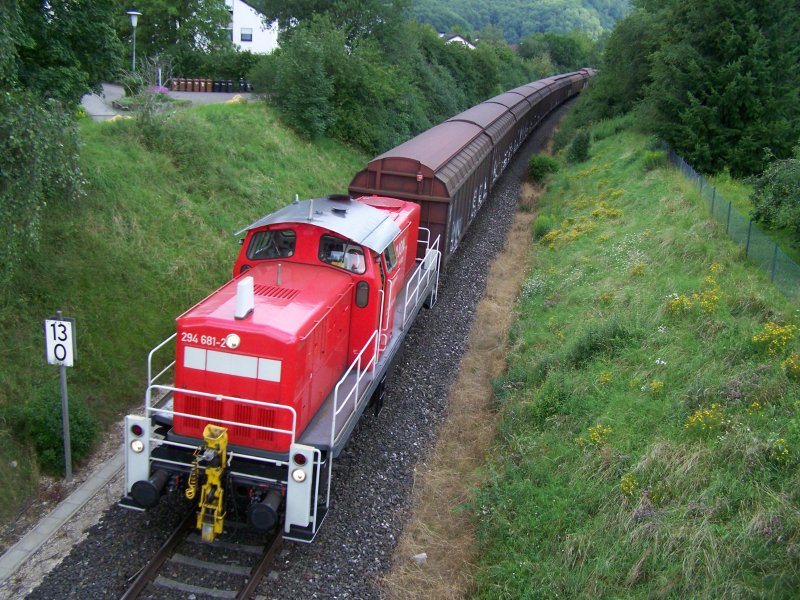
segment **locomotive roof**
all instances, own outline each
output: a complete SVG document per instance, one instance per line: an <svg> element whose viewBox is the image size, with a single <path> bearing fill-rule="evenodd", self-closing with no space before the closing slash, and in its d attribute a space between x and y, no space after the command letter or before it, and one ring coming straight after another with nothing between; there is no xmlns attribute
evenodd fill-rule
<svg viewBox="0 0 800 600"><path fill-rule="evenodd" d="M293 203L269 215L263 217L235 234L238 235L244 232L267 225L296 223L301 224L310 224L330 230L354 242L380 253L400 234L400 229L389 212L375 208L346 196L327 196Z"/></svg>

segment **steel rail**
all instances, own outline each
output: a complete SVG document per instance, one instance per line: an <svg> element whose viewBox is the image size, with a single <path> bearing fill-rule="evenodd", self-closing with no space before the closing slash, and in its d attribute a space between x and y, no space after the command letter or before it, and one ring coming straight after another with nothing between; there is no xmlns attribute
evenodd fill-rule
<svg viewBox="0 0 800 600"><path fill-rule="evenodd" d="M192 509L164 543L150 562L146 565L134 576L135 578L125 593L120 600L135 600L139 595L156 576L165 562L170 558L180 543L184 540L186 535L190 530L190 526L196 522L196 512Z"/></svg>
<svg viewBox="0 0 800 600"><path fill-rule="evenodd" d="M279 529L277 534L266 548L259 562L253 567L248 580L242 591L237 595L236 600L249 600L256 591L265 574L273 564L282 545L283 539L283 534Z"/></svg>
<svg viewBox="0 0 800 600"><path fill-rule="evenodd" d="M165 563L173 556L178 548L186 539L187 534L191 532L196 518L196 512L191 510L161 547L151 561L146 565L134 576L128 589L120 600L135 600L146 589L148 585L155 581ZM254 595L265 574L274 563L278 553L282 547L283 535L279 530L277 534L266 544L259 560L251 569L241 591L235 596L236 600L250 600Z"/></svg>

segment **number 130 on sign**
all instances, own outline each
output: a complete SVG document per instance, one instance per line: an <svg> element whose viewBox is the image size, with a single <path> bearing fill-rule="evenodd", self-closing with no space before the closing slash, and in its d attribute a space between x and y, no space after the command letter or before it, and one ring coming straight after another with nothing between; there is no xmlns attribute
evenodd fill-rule
<svg viewBox="0 0 800 600"><path fill-rule="evenodd" d="M46 355L48 364L63 365L71 368L74 364L75 352L74 319L70 318L63 318L59 320L55 319L45 320L44 324L46 343Z"/></svg>

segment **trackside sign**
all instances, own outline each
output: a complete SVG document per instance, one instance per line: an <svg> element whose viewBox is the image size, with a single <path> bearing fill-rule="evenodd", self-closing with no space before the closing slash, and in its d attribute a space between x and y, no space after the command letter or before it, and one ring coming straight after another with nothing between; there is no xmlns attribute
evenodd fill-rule
<svg viewBox="0 0 800 600"><path fill-rule="evenodd" d="M76 354L75 339L75 322L74 318L65 317L48 319L44 321L44 326L46 345L46 356L48 364L59 365L69 367L73 367Z"/></svg>

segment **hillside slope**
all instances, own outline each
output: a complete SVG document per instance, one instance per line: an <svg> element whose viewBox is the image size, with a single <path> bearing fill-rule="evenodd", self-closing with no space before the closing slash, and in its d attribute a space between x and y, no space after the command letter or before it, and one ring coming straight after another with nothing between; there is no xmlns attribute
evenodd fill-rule
<svg viewBox="0 0 800 600"><path fill-rule="evenodd" d="M542 201L517 320L512 329L507 372L496 384L500 420L494 452L498 458L486 469L486 483L473 505L481 555L473 598L537 598L568 597L685 598L796 597L800 589L796 565L800 550L799 485L800 449L800 313L710 218L695 189L635 132L616 133L618 122L597 126L590 162L565 168L553 178Z"/></svg>
<svg viewBox="0 0 800 600"><path fill-rule="evenodd" d="M509 43L516 43L527 35L546 32L565 33L572 31L582 31L595 38L614 27L615 22L624 16L630 8L627 0L416 0L413 13L421 21L430 24L440 32L452 31L454 27L477 34L489 25L499 28Z"/></svg>
<svg viewBox="0 0 800 600"><path fill-rule="evenodd" d="M68 372L69 398L74 404L85 404L103 427L139 403L144 389L146 352L174 330L174 317L226 281L239 248L233 232L294 199L345 191L353 173L367 161L362 155L331 141L304 142L283 127L264 104L206 106L174 114L161 123L141 129L135 121L82 125L82 163L88 194L76 205L49 205L44 215L41 250L27 261L12 285L0 293L0 335L6 342L0 346L0 410L2 414L40 397L58 407L58 369L44 365L42 321L60 309L76 319L77 362ZM7 420L0 422L0 471L9 497L4 498L0 515L7 518L31 494L38 473L29 447L9 431ZM82 433L79 429L72 434L78 441Z"/></svg>

